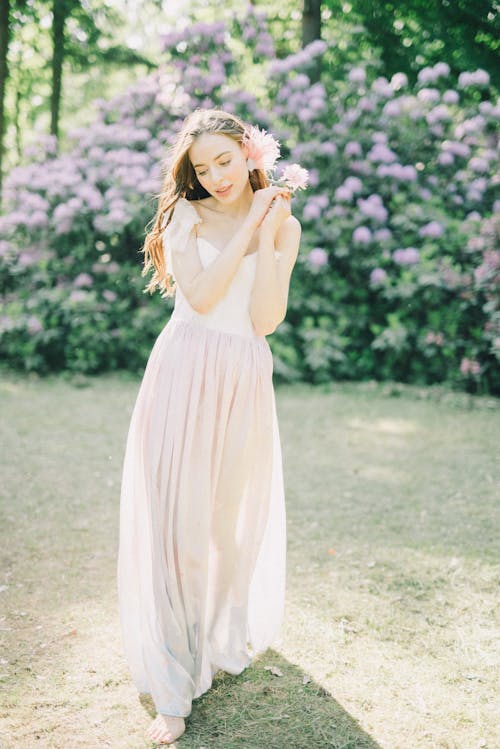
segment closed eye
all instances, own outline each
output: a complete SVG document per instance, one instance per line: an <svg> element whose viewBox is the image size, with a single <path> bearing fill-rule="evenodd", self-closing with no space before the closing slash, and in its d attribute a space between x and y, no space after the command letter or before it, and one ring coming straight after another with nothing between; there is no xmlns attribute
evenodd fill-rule
<svg viewBox="0 0 500 749"><path fill-rule="evenodd" d="M226 166L230 164L231 163L231 159L228 160L220 163L221 166ZM198 171L198 176L200 176L202 177L206 175L208 173L205 171Z"/></svg>

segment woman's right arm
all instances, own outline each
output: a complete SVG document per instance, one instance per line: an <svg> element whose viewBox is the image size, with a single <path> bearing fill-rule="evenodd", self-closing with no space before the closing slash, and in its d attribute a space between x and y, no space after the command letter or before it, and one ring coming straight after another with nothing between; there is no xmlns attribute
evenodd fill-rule
<svg viewBox="0 0 500 749"><path fill-rule="evenodd" d="M190 232L187 246L180 248L172 247L171 253L173 274L183 294L193 309L202 314L206 313L224 297L231 281L236 273L252 237L266 214L273 199L283 192L282 188L273 186L255 192L250 210L241 226L212 263L205 268L201 265L196 238L195 228Z"/></svg>

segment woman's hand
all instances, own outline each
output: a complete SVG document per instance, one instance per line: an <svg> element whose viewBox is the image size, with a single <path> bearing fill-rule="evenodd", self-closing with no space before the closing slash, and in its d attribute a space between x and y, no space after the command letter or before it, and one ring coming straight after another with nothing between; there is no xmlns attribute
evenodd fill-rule
<svg viewBox="0 0 500 749"><path fill-rule="evenodd" d="M270 187L259 189L254 192L252 203L248 214L246 220L254 230L262 226L264 218L269 212L274 201L278 201L281 196L290 196L290 192L286 187L270 186ZM289 202L288 198L283 197L283 201ZM276 221L275 217L272 221Z"/></svg>
<svg viewBox="0 0 500 749"><path fill-rule="evenodd" d="M260 225L260 234L267 233L274 237L281 224L291 215L291 196L289 192L285 197L281 195L275 198L263 220Z"/></svg>

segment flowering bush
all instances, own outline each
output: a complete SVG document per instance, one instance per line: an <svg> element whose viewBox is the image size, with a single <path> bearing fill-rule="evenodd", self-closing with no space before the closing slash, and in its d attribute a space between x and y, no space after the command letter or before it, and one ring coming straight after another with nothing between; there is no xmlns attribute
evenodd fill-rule
<svg viewBox="0 0 500 749"><path fill-rule="evenodd" d="M421 69L413 89L402 72L388 80L379 75L375 64L347 68L336 78L325 72L320 82L312 84L308 75L318 55L331 54L322 40L278 60L262 11L251 8L230 25L197 23L163 37L166 64L121 96L96 103L98 112L94 127L73 132L71 151L56 158L53 139L45 139L27 155L29 163L12 170L5 183L6 211L0 218L0 273L2 280L2 311L0 317L0 355L9 366L46 372L65 368L92 373L121 366L140 372L153 341L168 317L171 301L143 295L139 249L155 209L153 195L160 187L160 161L184 118L195 106L221 106L270 131L281 143L283 169L297 161L309 171L309 189L294 196L294 211L304 225L301 250L292 279L287 317L270 339L277 378L320 382L335 378L387 378L420 383L443 381L471 390L500 394L499 225L500 203L493 200L499 172L496 134L500 110L485 71L464 71L454 80L445 62ZM236 85L251 69L259 83L255 96Z"/></svg>

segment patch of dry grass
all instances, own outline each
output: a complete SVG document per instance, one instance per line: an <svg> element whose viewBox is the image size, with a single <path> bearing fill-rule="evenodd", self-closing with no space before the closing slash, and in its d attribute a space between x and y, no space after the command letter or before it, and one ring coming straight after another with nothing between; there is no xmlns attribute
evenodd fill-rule
<svg viewBox="0 0 500 749"><path fill-rule="evenodd" d="M500 712L494 668L498 666L498 621L496 615L499 563L497 546L500 424L498 400L470 398L438 388L424 389L367 383L335 385L321 389L298 385L276 389L286 481L288 535L287 614L279 642L237 678L220 672L211 690L194 702L186 733L177 743L179 749L491 749L500 745L496 717ZM154 705L133 688L121 649L115 584L120 474L127 428L139 382L119 375L79 381L0 377L2 429L0 628L0 746L4 749L142 748L154 746L143 734L154 714Z"/></svg>

